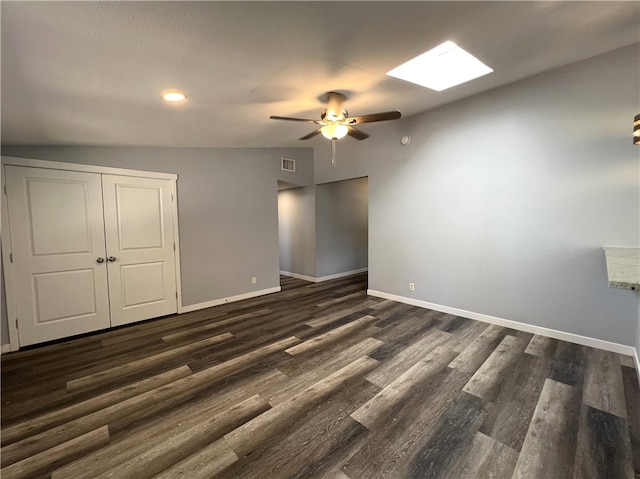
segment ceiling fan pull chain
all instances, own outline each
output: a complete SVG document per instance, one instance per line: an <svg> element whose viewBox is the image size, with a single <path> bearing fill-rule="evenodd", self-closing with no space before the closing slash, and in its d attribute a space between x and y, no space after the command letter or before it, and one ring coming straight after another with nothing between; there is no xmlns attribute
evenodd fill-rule
<svg viewBox="0 0 640 479"><path fill-rule="evenodd" d="M335 169L336 164L335 160L336 156L336 140L335 138L331 140L332 150L332 164Z"/></svg>

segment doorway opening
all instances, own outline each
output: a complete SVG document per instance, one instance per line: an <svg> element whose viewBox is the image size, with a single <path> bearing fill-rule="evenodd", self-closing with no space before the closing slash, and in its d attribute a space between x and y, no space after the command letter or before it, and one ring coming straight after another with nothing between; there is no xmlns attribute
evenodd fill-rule
<svg viewBox="0 0 640 479"><path fill-rule="evenodd" d="M368 177L352 179L301 187L281 187L278 193L279 246L280 250L280 269L281 275L317 282L363 272L368 270Z"/></svg>

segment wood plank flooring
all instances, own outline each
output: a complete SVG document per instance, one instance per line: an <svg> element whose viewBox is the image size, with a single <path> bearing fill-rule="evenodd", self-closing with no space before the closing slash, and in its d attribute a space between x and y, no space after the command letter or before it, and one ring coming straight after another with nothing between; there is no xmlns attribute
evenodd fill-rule
<svg viewBox="0 0 640 479"><path fill-rule="evenodd" d="M640 478L640 389L633 361L620 355L367 296L366 274L315 284L282 276L282 292L185 314L172 316L2 355L1 478L67 479L284 478L367 479L377 478L524 479Z"/></svg>

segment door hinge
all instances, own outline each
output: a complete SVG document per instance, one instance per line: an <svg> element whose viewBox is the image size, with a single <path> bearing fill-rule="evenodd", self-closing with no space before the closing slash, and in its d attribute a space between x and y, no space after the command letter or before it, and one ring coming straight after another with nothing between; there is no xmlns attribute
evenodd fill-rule
<svg viewBox="0 0 640 479"><path fill-rule="evenodd" d="M13 263L13 257L12 253L9 254L10 262Z"/></svg>
<svg viewBox="0 0 640 479"><path fill-rule="evenodd" d="M176 290L176 299L178 299L178 293Z"/></svg>
<svg viewBox="0 0 640 479"><path fill-rule="evenodd" d="M3 186L4 194L7 195L7 186L5 183Z"/></svg>
<svg viewBox="0 0 640 479"><path fill-rule="evenodd" d="M18 329L19 328L18 323L18 318L16 318L16 323L15 321L16 325L16 329Z"/></svg>
<svg viewBox="0 0 640 479"><path fill-rule="evenodd" d="M171 199L172 203L174 200L174 196L175 195L171 194Z"/></svg>
<svg viewBox="0 0 640 479"><path fill-rule="evenodd" d="M176 251L176 245L174 241L173 246L173 250Z"/></svg>

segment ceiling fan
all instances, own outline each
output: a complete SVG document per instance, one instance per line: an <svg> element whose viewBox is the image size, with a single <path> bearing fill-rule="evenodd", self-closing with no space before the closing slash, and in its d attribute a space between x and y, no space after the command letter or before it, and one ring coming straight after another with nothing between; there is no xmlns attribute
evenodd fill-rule
<svg viewBox="0 0 640 479"><path fill-rule="evenodd" d="M401 118L401 112L397 111L390 111L359 116L349 117L347 110L342 107L347 97L342 93L332 91L327 93L321 98L327 102L327 108L321 112L320 120L305 119L292 117L274 116L270 116L270 119L304 122L320 125L316 130L300 138L300 140L306 140L312 138L320 133L326 138L334 141L343 138L348 135L358 140L363 140L369 137L368 134L354 127L354 125L358 125L364 123L393 120Z"/></svg>

